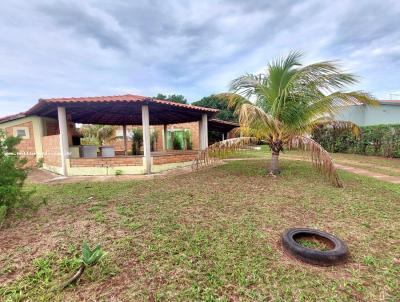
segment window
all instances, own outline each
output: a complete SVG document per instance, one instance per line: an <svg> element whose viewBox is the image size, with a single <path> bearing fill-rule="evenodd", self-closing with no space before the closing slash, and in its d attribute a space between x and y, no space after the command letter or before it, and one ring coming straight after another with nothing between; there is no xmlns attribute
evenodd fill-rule
<svg viewBox="0 0 400 302"><path fill-rule="evenodd" d="M26 136L26 132L25 129L17 129L16 134L17 132L17 137L24 137Z"/></svg>
<svg viewBox="0 0 400 302"><path fill-rule="evenodd" d="M22 138L23 139L29 139L29 128L27 127L14 127L13 130L13 136Z"/></svg>

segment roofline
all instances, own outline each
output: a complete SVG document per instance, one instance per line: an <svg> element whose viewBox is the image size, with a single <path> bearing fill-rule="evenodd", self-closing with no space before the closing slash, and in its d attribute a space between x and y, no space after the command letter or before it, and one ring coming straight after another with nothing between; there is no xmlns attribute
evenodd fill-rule
<svg viewBox="0 0 400 302"><path fill-rule="evenodd" d="M381 104L390 105L400 106L400 100L379 100L380 105Z"/></svg>
<svg viewBox="0 0 400 302"><path fill-rule="evenodd" d="M216 113L220 110L211 108L204 107L187 104L178 103L165 100L161 100L148 97L127 94L127 95L104 96L92 97L82 97L74 98L76 97L66 98L53 98L45 99L41 98L36 104L24 113L28 115L31 114L36 110L47 104L56 103L64 103L68 104L73 103L102 103L125 102L127 103L132 102L136 102L148 104L150 103L163 104L172 106L177 107L203 111L211 113ZM113 99L106 100L109 98L113 98ZM115 98L121 98L120 100ZM137 99L134 98L137 97Z"/></svg>
<svg viewBox="0 0 400 302"><path fill-rule="evenodd" d="M235 122L227 121L219 119L214 118L209 120L211 122L216 122L222 124L230 125L233 126L240 127L240 124Z"/></svg>
<svg viewBox="0 0 400 302"><path fill-rule="evenodd" d="M22 113L19 113L11 115L0 117L0 123L5 123L11 121L12 121L23 118L27 116L24 112L20 112Z"/></svg>

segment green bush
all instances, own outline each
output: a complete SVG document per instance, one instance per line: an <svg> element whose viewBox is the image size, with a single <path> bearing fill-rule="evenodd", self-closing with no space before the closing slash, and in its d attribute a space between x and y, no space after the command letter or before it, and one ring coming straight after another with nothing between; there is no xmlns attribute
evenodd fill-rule
<svg viewBox="0 0 400 302"><path fill-rule="evenodd" d="M156 149L158 133L159 133L157 129L155 129L151 132L150 137L150 139L151 151L155 151Z"/></svg>
<svg viewBox="0 0 400 302"><path fill-rule="evenodd" d="M183 135L184 145L185 145L184 149L187 150L192 150L193 146L191 133L190 130L186 130L188 129L184 130Z"/></svg>
<svg viewBox="0 0 400 302"><path fill-rule="evenodd" d="M132 131L132 153L133 155L137 155L141 154L140 149L143 143L143 132L141 128L134 128Z"/></svg>
<svg viewBox="0 0 400 302"><path fill-rule="evenodd" d="M173 133L172 140L173 150L183 150L183 142L182 138L177 135L175 134L177 133Z"/></svg>
<svg viewBox="0 0 400 302"><path fill-rule="evenodd" d="M339 131L329 127L321 127L316 129L312 134L313 139L320 143L324 148L330 152L352 153L366 155L372 155L390 157L396 157L400 158L400 125L377 125L375 126L367 126L361 127L361 134L359 137L355 137L350 131Z"/></svg>
<svg viewBox="0 0 400 302"><path fill-rule="evenodd" d="M19 157L15 146L19 144L21 138L11 137L6 137L5 133L0 128L0 226L7 213L7 210L11 208L19 205L27 199L28 193L23 190L23 185L27 175L27 169L23 167L26 163L26 160Z"/></svg>

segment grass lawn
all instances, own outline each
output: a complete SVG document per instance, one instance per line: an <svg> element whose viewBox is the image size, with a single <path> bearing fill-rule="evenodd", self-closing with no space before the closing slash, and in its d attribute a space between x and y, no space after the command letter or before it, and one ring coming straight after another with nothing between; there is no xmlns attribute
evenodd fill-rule
<svg viewBox="0 0 400 302"><path fill-rule="evenodd" d="M283 174L276 178L266 177L265 167L267 163L259 160L242 160L189 174L153 180L106 183L85 183L45 186L37 186L33 201L41 204L38 210L20 210L11 217L0 232L0 300L13 301L216 301L400 301L400 186L346 173L340 173L345 185L343 189L333 188L305 162L282 160ZM323 268L303 264L285 255L280 245L280 235L286 228L304 226L317 228L333 233L348 243L351 253L350 261L343 266ZM78 266L79 249L84 239L93 245L99 243L108 254L100 265L88 269L77 286L71 287L61 293L53 289L68 278Z"/></svg>
<svg viewBox="0 0 400 302"><path fill-rule="evenodd" d="M336 163L352 167L359 168L373 172L384 174L390 176L400 176L400 158L389 158L374 156L367 156L355 154L334 153L330 153L331 156ZM266 145L262 145L260 150L252 150L236 152L229 155L230 158L265 158L269 159L271 156L269 149ZM294 150L290 150L280 154L282 158L300 157L304 156L307 160L308 156L307 153L300 151Z"/></svg>

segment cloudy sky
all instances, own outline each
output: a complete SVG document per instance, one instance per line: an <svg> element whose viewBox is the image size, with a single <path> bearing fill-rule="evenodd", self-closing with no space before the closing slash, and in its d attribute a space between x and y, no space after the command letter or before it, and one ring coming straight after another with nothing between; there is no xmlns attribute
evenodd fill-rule
<svg viewBox="0 0 400 302"><path fill-rule="evenodd" d="M109 95L132 93L151 97L159 92L184 94L190 101L195 101L204 96L227 90L232 79L246 72L261 72L269 60L286 54L291 50L305 51L305 64L318 60L333 59L340 60L344 68L361 76L361 81L354 89L365 89L380 98L390 98L390 94L400 94L400 1L396 0L342 0L338 1L326 0L280 0L270 1L264 0L180 1L158 0L38 1L1 0L0 5L0 116L25 111L40 98L53 97Z"/></svg>

